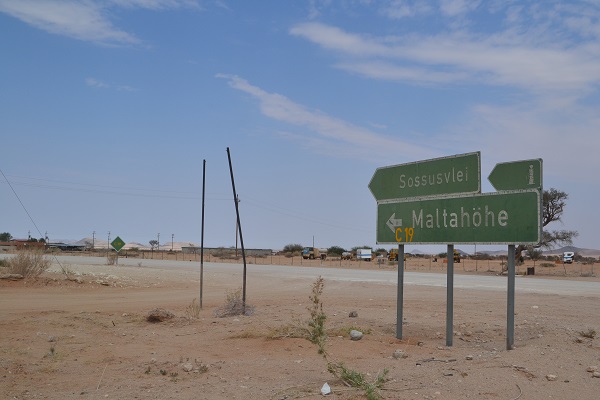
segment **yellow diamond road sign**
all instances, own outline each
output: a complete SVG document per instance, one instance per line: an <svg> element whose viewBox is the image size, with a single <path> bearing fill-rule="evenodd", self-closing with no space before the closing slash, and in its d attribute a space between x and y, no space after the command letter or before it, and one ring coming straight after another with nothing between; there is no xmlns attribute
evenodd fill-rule
<svg viewBox="0 0 600 400"><path fill-rule="evenodd" d="M111 245L117 252L121 250L125 245L125 243L121 238L117 236L111 243Z"/></svg>

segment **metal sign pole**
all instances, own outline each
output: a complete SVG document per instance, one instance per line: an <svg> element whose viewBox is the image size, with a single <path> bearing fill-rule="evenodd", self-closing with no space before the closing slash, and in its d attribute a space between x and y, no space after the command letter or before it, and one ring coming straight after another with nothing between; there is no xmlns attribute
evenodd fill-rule
<svg viewBox="0 0 600 400"><path fill-rule="evenodd" d="M508 273L507 296L507 335L506 340L507 350L512 350L514 347L514 329L515 295L515 245L508 245L507 275Z"/></svg>
<svg viewBox="0 0 600 400"><path fill-rule="evenodd" d="M397 322L396 339L402 339L403 335L402 331L403 323L403 300L404 278L404 245L400 244L398 246L398 262L397 297Z"/></svg>
<svg viewBox="0 0 600 400"><path fill-rule="evenodd" d="M453 342L453 288L454 266L454 245L450 243L447 247L447 302L446 325L446 346L452 346Z"/></svg>

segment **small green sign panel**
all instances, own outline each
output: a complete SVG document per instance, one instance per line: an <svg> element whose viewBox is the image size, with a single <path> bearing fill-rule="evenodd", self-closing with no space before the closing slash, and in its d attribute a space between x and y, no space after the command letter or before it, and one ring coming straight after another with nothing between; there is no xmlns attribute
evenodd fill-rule
<svg viewBox="0 0 600 400"><path fill-rule="evenodd" d="M488 244L536 244L540 242L542 229L540 192L536 190L526 190L440 198L420 199L412 199L391 203L379 203L377 214L377 244L471 244L475 243Z"/></svg>
<svg viewBox="0 0 600 400"><path fill-rule="evenodd" d="M498 163L494 168L488 177L489 181L495 189L499 191L504 190L542 189L542 159L533 159L513 162Z"/></svg>
<svg viewBox="0 0 600 400"><path fill-rule="evenodd" d="M480 152L470 153L410 163L379 168L375 172L368 186L375 198L378 202L417 197L423 197L453 194L475 194L481 192L481 179Z"/></svg>
<svg viewBox="0 0 600 400"><path fill-rule="evenodd" d="M118 236L111 242L111 246L118 252L124 247L126 243L119 237Z"/></svg>

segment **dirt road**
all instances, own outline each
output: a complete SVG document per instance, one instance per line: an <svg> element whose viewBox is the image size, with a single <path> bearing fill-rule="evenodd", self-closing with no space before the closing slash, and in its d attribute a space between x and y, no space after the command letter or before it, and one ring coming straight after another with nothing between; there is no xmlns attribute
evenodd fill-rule
<svg viewBox="0 0 600 400"><path fill-rule="evenodd" d="M181 265L170 262L112 266L80 263L76 258L64 263L76 280L68 280L59 272L49 273L37 281L0 283L0 392L5 399L317 399L325 381L332 387L331 399L363 399L364 391L349 387L328 372L326 362L309 340L290 337L288 328L300 326L307 320L311 285L319 274L326 278L322 300L329 336L326 349L333 359L362 374L369 381L387 369L387 380L377 394L386 399L596 399L600 390L600 378L594 378L590 367L600 366L600 345L594 331L600 332L597 280L578 282L522 277L517 279L515 350L505 351L506 297L501 277L456 275L453 347L445 347L445 292L443 274L424 274L406 280L404 340L395 339L396 295L394 271L361 271L354 269L248 266L248 304L254 307L254 315L216 318L213 311L224 304L226 295L242 286L241 267L208 263L204 270L203 307L194 318L192 306L199 296L199 265ZM163 323L148 323L145 318L149 310L159 307L172 311L177 317ZM347 334L351 328L365 332L363 339L353 342ZM472 283L483 277L483 285Z"/></svg>

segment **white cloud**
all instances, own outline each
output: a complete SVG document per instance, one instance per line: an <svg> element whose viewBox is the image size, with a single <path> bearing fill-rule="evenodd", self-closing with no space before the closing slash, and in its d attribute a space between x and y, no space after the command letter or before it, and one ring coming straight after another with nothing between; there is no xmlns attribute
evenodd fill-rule
<svg viewBox="0 0 600 400"><path fill-rule="evenodd" d="M109 84L100 80L90 77L85 79L85 82L87 86L98 89L113 89L119 91L128 91L130 92L138 90L128 85L117 85Z"/></svg>
<svg viewBox="0 0 600 400"><path fill-rule="evenodd" d="M324 48L336 51L344 60L334 65L349 71L363 74L369 78L400 80L411 83L452 82L481 84L508 85L533 91L546 93L550 90L565 91L577 91L583 94L600 83L600 47L594 44L560 45L523 42L511 32L485 36L459 32L441 35L417 35L393 37L373 37L346 32L339 28L318 23L295 25L289 32L293 35L304 38Z"/></svg>
<svg viewBox="0 0 600 400"><path fill-rule="evenodd" d="M94 78L86 78L85 82L88 86L96 88L107 88L110 86L109 85L105 83Z"/></svg>
<svg viewBox="0 0 600 400"><path fill-rule="evenodd" d="M297 36L302 37L320 45L325 48L348 54L359 56L368 56L385 55L389 49L375 41L357 34L350 34L337 27L327 25L320 23L305 23L296 25L289 30L291 34Z"/></svg>
<svg viewBox="0 0 600 400"><path fill-rule="evenodd" d="M391 19L399 19L418 16L431 12L432 10L431 6L426 1L420 0L413 1L407 0L393 0L382 6L380 10L381 13Z"/></svg>
<svg viewBox="0 0 600 400"><path fill-rule="evenodd" d="M386 62L378 61L371 61L369 62L357 62L339 63L335 65L338 68L374 79L396 81L408 81L421 84L444 83L462 81L466 81L469 76L467 73L456 72L432 71L426 68L414 67L406 67Z"/></svg>
<svg viewBox="0 0 600 400"><path fill-rule="evenodd" d="M600 144L600 136L596 134L600 129L600 119L595 108L583 107L560 109L537 104L518 103L508 106L486 105L478 105L473 108L468 122L455 129L460 133L460 140L482 150L485 154L484 159L491 163L501 162L539 157L544 159L544 175L575 183L588 183L597 181L595 176L600 167L597 155Z"/></svg>
<svg viewBox="0 0 600 400"><path fill-rule="evenodd" d="M469 0L440 0L440 9L444 15L453 17L465 14L474 10L478 7L481 1Z"/></svg>
<svg viewBox="0 0 600 400"><path fill-rule="evenodd" d="M121 0L99 1L88 0L84 1L64 0L0 0L0 11L12 16L32 26L51 33L65 36L80 40L112 45L125 45L138 44L142 42L136 36L114 26L110 19L109 10L114 7L141 8L156 10L185 7L197 7L197 1L189 0Z"/></svg>
<svg viewBox="0 0 600 400"><path fill-rule="evenodd" d="M116 5L121 7L136 8L142 8L156 10L172 9L181 8L200 8L199 4L197 0L110 0L110 2Z"/></svg>
<svg viewBox="0 0 600 400"><path fill-rule="evenodd" d="M399 139L390 138L373 132L368 129L354 125L343 120L328 115L318 110L313 110L292 101L286 97L276 93L269 93L258 87L252 85L245 80L235 75L218 74L217 77L226 79L231 87L249 94L259 101L262 113L269 118L309 130L312 134L307 133L302 135L304 143L313 148L330 148L332 154L356 157L379 163L386 158L398 160L399 157L416 158L431 158L440 154L433 146L421 146ZM297 138L297 134L286 133L285 135L291 138ZM330 144L324 147L324 141Z"/></svg>

